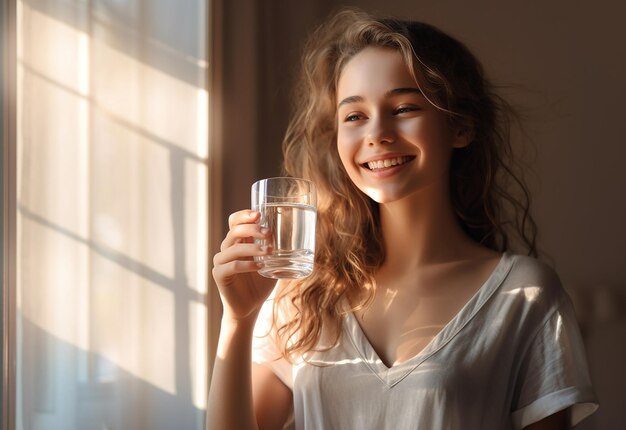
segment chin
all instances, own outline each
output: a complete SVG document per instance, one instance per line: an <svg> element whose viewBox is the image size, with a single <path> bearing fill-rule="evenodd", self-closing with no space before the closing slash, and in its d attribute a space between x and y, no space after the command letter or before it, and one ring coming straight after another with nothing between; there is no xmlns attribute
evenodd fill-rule
<svg viewBox="0 0 626 430"><path fill-rule="evenodd" d="M406 193L403 193L396 190L392 191L387 190L383 190L375 188L364 187L360 190L374 201L379 204L386 204L394 202L406 197Z"/></svg>

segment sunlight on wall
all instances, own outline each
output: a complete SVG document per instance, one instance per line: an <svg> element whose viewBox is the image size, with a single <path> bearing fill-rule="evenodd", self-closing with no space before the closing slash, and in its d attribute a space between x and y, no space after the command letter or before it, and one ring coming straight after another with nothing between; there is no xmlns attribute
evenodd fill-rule
<svg viewBox="0 0 626 430"><path fill-rule="evenodd" d="M207 338L206 322L208 317L206 304L191 303L189 311L190 341L190 347L193 352L190 356L190 361L189 365L191 370L192 396L194 406L199 409L206 409L207 399L207 382L208 378L207 359L207 347L205 339Z"/></svg>
<svg viewBox="0 0 626 430"><path fill-rule="evenodd" d="M206 90L206 62L200 58L195 60L195 81L160 67L143 49L167 46L146 39L151 36L135 33L123 50L110 43L107 32L116 32L99 21L96 32L89 1L53 9L50 2L18 1L18 326L18 402L18 428L131 428L170 429L173 422L184 428L202 428L207 386L207 218L208 94ZM205 26L200 26L198 38L205 39ZM167 58L174 58L175 49L167 49ZM157 1L145 7L160 7ZM191 64L188 54L180 54Z"/></svg>

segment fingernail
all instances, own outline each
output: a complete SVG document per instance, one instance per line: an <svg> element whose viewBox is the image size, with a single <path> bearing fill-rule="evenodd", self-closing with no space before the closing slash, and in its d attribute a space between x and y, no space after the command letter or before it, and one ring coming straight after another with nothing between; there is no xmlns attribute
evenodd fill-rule
<svg viewBox="0 0 626 430"><path fill-rule="evenodd" d="M261 233L264 234L264 235L269 233L269 228L265 227L262 227L260 230Z"/></svg>
<svg viewBox="0 0 626 430"><path fill-rule="evenodd" d="M258 214L258 211L252 211L249 213L249 217L251 218L255 218Z"/></svg>

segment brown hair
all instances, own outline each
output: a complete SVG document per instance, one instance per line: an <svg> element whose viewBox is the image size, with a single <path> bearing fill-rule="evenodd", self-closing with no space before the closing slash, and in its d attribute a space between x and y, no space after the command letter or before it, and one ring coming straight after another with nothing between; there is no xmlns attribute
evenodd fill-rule
<svg viewBox="0 0 626 430"><path fill-rule="evenodd" d="M275 321L280 306L289 306L291 318L275 326L283 355L288 358L318 348L323 327L335 336L329 347L339 340L342 315L367 305L374 295L374 274L385 258L379 222L378 204L356 188L349 178L339 158L336 145L336 86L343 67L355 55L368 46L388 47L399 51L425 97L448 117L452 125L470 129L474 138L468 147L455 149L452 156L450 174L451 199L458 221L468 236L487 247L497 251L510 250L512 240L523 245L529 255L536 255L536 226L529 212L529 196L523 181L515 172L510 139L511 120L515 116L508 104L496 94L484 75L481 65L464 45L432 26L423 23L375 18L359 10L345 9L335 15L313 33L305 47L300 78L294 94L295 108L283 145L285 171L289 175L313 180L318 190L318 216L315 269L311 276L299 282L292 282L278 292L275 304Z"/></svg>

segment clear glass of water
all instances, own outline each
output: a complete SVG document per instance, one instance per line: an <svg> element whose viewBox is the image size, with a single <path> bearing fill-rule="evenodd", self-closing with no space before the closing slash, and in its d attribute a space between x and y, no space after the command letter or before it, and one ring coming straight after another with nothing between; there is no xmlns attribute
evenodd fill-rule
<svg viewBox="0 0 626 430"><path fill-rule="evenodd" d="M270 255L255 257L255 261L264 263L263 267L258 271L262 276L278 279L298 279L306 277L313 272L315 246L316 204L316 191L313 183L303 179L284 177L263 179L252 184L251 203L251 208L261 214L259 224L270 229L272 235L270 240L256 240L259 244L272 246L273 250Z"/></svg>

